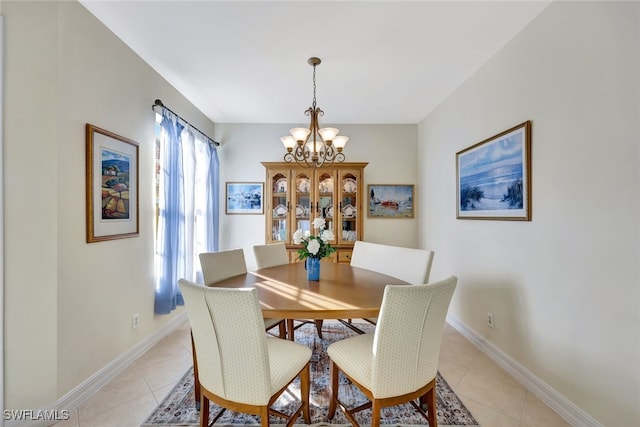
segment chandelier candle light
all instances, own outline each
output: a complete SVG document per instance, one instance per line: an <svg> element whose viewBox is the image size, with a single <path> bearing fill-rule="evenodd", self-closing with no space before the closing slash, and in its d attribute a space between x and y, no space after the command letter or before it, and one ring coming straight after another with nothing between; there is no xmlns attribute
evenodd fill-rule
<svg viewBox="0 0 640 427"><path fill-rule="evenodd" d="M312 106L305 111L305 115L310 116L310 123L309 128L293 128L289 130L291 134L280 138L288 152L283 156L286 162L296 162L301 165L307 167L320 167L331 164L335 161L339 162L343 162L345 157L342 151L349 138L345 136L338 136L339 129L335 128L319 128L318 117L324 115L323 110L316 106L316 66L320 64L321 60L315 57L308 58L308 63L313 66L313 99Z"/></svg>

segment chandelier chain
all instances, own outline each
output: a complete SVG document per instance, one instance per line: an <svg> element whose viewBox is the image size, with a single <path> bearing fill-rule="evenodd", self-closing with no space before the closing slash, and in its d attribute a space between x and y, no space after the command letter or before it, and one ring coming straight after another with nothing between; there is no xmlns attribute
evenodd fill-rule
<svg viewBox="0 0 640 427"><path fill-rule="evenodd" d="M316 66L314 63L313 68L313 99L312 106L314 110L316 107Z"/></svg>

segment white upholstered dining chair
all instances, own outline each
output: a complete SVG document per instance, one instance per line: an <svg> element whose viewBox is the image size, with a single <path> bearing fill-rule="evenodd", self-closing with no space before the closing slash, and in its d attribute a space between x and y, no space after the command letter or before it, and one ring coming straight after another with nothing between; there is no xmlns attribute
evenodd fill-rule
<svg viewBox="0 0 640 427"><path fill-rule="evenodd" d="M374 333L355 336L331 344L326 351L330 357L331 395L328 417L332 419L339 405L352 425L359 426L353 414L368 407L372 408L372 427L380 426L381 408L408 402L427 419L430 427L437 426L435 387L441 339L447 311L457 283L457 278L452 276L444 280L424 285L386 285L378 323ZM370 402L355 408L348 409L338 400L338 379L340 371L363 392ZM428 408L426 413L415 401L417 399Z"/></svg>
<svg viewBox="0 0 640 427"><path fill-rule="evenodd" d="M282 242L267 244L259 245L254 245L253 250L256 261L257 268L260 269L289 264L289 256L283 241ZM293 319L286 319L287 327L287 333L290 340L294 341L294 334L296 329L307 323L312 323L310 320L302 320L294 327ZM322 330L323 320L315 320L313 323L315 323L318 336L322 339Z"/></svg>
<svg viewBox="0 0 640 427"><path fill-rule="evenodd" d="M254 245L253 250L257 265L257 268L260 269L287 264L289 263L289 257L284 242L280 242L276 243L259 245Z"/></svg>
<svg viewBox="0 0 640 427"><path fill-rule="evenodd" d="M397 278L411 284L421 284L428 283L434 255L433 251L380 244L361 241L356 241L354 246L350 264L352 266L370 270ZM378 322L376 318L366 318L367 321L374 324ZM356 331L362 333L357 327L352 327Z"/></svg>
<svg viewBox="0 0 640 427"><path fill-rule="evenodd" d="M353 250L350 265L356 267L363 268L391 276L412 284L421 284L428 283L434 255L433 251L380 244L361 241L356 241Z"/></svg>
<svg viewBox="0 0 640 427"><path fill-rule="evenodd" d="M209 287L213 286L217 283L228 278L247 273L246 262L243 249L233 249L224 251L199 253L199 257L205 286ZM278 338L286 339L286 328L284 319L273 319L263 318L263 322L264 330L268 331L278 326ZM200 404L199 377L199 371L195 347L192 336L192 351L194 372L195 394L196 407Z"/></svg>
<svg viewBox="0 0 640 427"><path fill-rule="evenodd" d="M199 370L200 412L200 427L209 425L210 401L220 406L222 410L214 416L213 424L226 409L261 416L261 426L269 426L269 414L285 418L292 424L302 412L305 422L310 424L309 403L310 377L309 363L312 353L308 346L267 336L264 332L261 310L255 287L232 289L201 286L182 279L179 283L192 331L192 339L195 346ZM270 407L298 376L300 377L300 407L290 416L277 411Z"/></svg>
<svg viewBox="0 0 640 427"><path fill-rule="evenodd" d="M215 286L216 283L231 277L247 273L246 262L243 249L233 249L224 251L200 253L199 256L205 286ZM278 336L285 339L286 333L284 319L269 319L265 318L264 321L265 330L270 330L278 325L279 331Z"/></svg>

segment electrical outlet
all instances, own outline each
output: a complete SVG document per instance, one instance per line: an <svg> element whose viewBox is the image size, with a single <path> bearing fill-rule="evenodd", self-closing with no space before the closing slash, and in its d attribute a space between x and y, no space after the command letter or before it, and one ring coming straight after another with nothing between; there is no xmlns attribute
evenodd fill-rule
<svg viewBox="0 0 640 427"><path fill-rule="evenodd" d="M140 321L139 314L134 314L132 317L132 328L134 329L139 327Z"/></svg>
<svg viewBox="0 0 640 427"><path fill-rule="evenodd" d="M488 326L492 328L495 328L494 316L493 313L489 312L488 311L487 317L488 315L487 320Z"/></svg>

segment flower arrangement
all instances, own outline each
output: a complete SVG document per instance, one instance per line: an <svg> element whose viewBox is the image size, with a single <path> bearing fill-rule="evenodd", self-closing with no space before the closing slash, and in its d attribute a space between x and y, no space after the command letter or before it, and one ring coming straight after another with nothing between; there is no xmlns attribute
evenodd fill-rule
<svg viewBox="0 0 640 427"><path fill-rule="evenodd" d="M316 235L311 235L309 231L305 232L299 229L294 233L293 238L295 244L303 244L303 248L298 250L298 260L304 260L307 258L316 258L320 259L330 255L337 250L331 246L329 242L335 239L334 233L330 230L325 229L326 223L324 218L317 218L313 220L313 228L317 231Z"/></svg>

